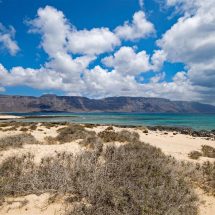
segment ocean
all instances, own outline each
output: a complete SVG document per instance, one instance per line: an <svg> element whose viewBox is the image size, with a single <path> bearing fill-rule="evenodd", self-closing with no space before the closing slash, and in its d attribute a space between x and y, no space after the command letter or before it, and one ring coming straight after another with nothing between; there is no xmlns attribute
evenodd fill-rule
<svg viewBox="0 0 215 215"><path fill-rule="evenodd" d="M64 121L76 123L81 123L104 124L114 124L121 125L142 126L154 126L158 125L165 126L188 127L192 128L195 130L211 130L215 129L215 114L183 114L161 113L149 113L151 114L143 113L52 113L45 113L42 112L38 113L32 113L24 114L12 113L20 116L32 116L32 118L22 119L22 121L32 122L60 122ZM43 116L45 118L39 118L39 116Z"/></svg>

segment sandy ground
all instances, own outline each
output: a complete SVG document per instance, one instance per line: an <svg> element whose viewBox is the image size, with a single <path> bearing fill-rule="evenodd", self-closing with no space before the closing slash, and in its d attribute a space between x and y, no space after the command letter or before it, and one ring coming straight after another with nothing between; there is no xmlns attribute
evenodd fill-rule
<svg viewBox="0 0 215 215"><path fill-rule="evenodd" d="M3 205L0 210L1 215L52 215L64 215L67 208L63 203L64 197L59 198L59 197L53 201L52 202L51 197L54 196L47 193L45 193L41 195L34 195L34 194L23 197L12 198L8 198L6 202Z"/></svg>
<svg viewBox="0 0 215 215"><path fill-rule="evenodd" d="M14 119L18 119L23 117L11 115L0 115L0 120Z"/></svg>
<svg viewBox="0 0 215 215"><path fill-rule="evenodd" d="M215 147L215 141L210 140L206 140L206 138L195 137L179 134L173 135L172 131L165 135L165 132L151 131L147 134L140 130L133 128L126 129L126 130L138 132L142 141L159 148L167 155L171 155L178 160L197 162L201 163L207 160L213 162L215 159L202 157L197 160L193 160L188 157L189 152L196 150L200 151L202 145L207 145ZM32 132L36 139L44 143L45 144L31 145L24 145L23 148L17 149L11 149L0 152L0 163L8 157L13 156L20 156L29 152L35 156L35 162L39 163L43 157L53 156L60 152L64 152L76 154L81 152L85 149L79 145L78 141L57 145L46 145L44 139L47 136L55 137L57 134L57 129L60 127L53 127L48 129L40 125L36 130ZM24 197L10 199L0 207L0 215L10 215L14 214L19 215L44 215L63 214L61 210L65 210L65 207L60 200L47 204L49 198L49 194L44 194L39 196L31 195ZM215 197L209 196L199 189L195 190L198 195L200 200L200 215L215 215ZM0 138L21 133L19 130L17 131L0 131ZM107 128L107 126L98 126L89 130L93 130L97 133ZM114 131L119 131L123 128L114 127Z"/></svg>

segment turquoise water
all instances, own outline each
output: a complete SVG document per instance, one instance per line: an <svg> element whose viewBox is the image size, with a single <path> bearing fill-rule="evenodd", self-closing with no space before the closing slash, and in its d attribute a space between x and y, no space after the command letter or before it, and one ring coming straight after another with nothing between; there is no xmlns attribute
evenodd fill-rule
<svg viewBox="0 0 215 215"><path fill-rule="evenodd" d="M65 121L77 123L84 123L103 124L107 124L130 125L144 125L153 126L158 125L167 126L190 127L197 130L205 129L206 130L210 130L215 129L215 114L172 114L168 113L164 114L156 113L151 114L135 113L33 113L29 114L15 114L18 115L24 115L38 116L42 115L47 117L50 116L50 118L37 118L25 119L21 121L37 121L60 122Z"/></svg>

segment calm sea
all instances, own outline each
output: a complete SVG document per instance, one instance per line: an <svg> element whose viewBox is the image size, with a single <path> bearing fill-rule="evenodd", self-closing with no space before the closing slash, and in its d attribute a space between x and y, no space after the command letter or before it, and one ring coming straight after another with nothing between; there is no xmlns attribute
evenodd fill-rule
<svg viewBox="0 0 215 215"><path fill-rule="evenodd" d="M190 127L196 130L202 130L200 129L210 130L215 129L215 114L173 114L167 113L163 114L157 113L150 114L136 113L42 113L20 114L14 114L24 116L28 115L35 116L46 116L46 118L37 118L25 119L21 121L35 121L42 122L40 121L56 122L69 121L67 122L82 123L105 124L131 125L144 125L153 126L158 125L167 126Z"/></svg>

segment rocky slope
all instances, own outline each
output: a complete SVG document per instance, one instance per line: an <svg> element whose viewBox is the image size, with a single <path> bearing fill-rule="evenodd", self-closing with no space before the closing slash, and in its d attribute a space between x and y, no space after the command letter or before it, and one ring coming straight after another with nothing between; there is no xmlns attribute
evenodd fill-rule
<svg viewBox="0 0 215 215"><path fill-rule="evenodd" d="M84 97L64 96L48 95L44 95L40 97L24 96L14 96L0 95L0 112L43 112L41 111L60 112L131 112L154 113L215 113L215 106L203 104L195 102L171 101L166 99L156 98L132 97L112 97L101 99L89 99Z"/></svg>

